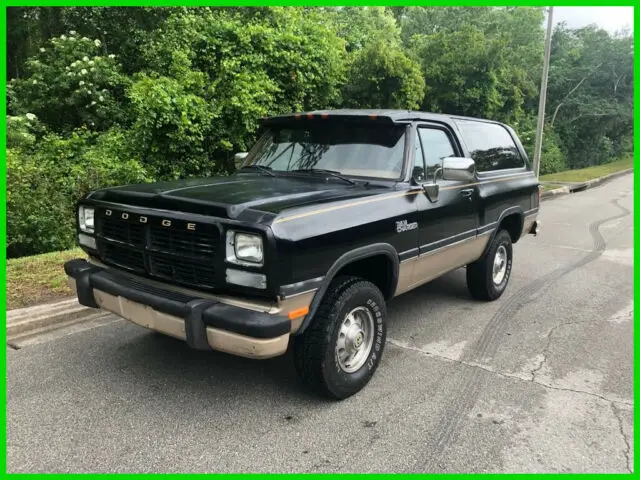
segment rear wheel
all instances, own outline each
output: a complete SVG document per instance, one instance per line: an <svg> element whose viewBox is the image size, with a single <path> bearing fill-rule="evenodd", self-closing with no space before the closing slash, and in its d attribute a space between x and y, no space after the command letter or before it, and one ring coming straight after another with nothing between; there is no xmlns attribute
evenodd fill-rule
<svg viewBox="0 0 640 480"><path fill-rule="evenodd" d="M304 333L294 338L293 347L294 360L297 372L305 384L321 395L337 399L344 399L360 391L370 380L378 366L382 355L386 338L386 308L384 298L379 289L372 283L356 277L340 277L332 283L311 323Z"/></svg>
<svg viewBox="0 0 640 480"><path fill-rule="evenodd" d="M467 266L466 275L468 289L472 297L479 300L492 301L498 299L502 294L506 288L510 277L513 259L512 254L512 242L509 233L505 230L500 230L494 238L487 252L482 258Z"/></svg>

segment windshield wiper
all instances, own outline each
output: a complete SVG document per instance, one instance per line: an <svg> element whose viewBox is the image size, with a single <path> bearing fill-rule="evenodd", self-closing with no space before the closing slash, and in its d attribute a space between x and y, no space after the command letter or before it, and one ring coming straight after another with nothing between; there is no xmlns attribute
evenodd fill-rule
<svg viewBox="0 0 640 480"><path fill-rule="evenodd" d="M327 174L344 181L354 185L357 183L341 175L340 172L324 169L309 168L307 169L298 169L292 170L292 172L311 173L318 173Z"/></svg>
<svg viewBox="0 0 640 480"><path fill-rule="evenodd" d="M251 169L260 170L258 171L263 172L271 176L277 176L271 171L271 167L264 166L260 165L253 164L251 165L244 166L239 170Z"/></svg>

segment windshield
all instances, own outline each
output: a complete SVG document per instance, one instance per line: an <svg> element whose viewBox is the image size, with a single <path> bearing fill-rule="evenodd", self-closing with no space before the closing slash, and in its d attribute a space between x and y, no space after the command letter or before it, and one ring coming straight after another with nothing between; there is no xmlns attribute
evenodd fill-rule
<svg viewBox="0 0 640 480"><path fill-rule="evenodd" d="M390 179L397 179L401 176L404 156L405 125L374 125L367 123L328 122L270 127L260 139L248 158L246 165L268 167L272 172L317 169L331 170L346 176L367 177Z"/></svg>

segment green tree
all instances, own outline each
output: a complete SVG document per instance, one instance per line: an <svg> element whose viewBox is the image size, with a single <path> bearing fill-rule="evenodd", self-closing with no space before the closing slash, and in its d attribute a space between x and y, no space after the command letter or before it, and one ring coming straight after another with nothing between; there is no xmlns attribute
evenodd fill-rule
<svg viewBox="0 0 640 480"><path fill-rule="evenodd" d="M100 40L79 36L75 31L52 38L45 46L40 48L38 53L27 62L26 69L28 75L23 78L12 80L8 86L9 112L16 114L33 113L51 130L60 132L73 130L82 126L96 130L104 130L125 120L127 109L124 92L128 84L128 78L121 73L121 67L113 54L102 56Z"/></svg>
<svg viewBox="0 0 640 480"><path fill-rule="evenodd" d="M391 46L384 42L372 42L355 53L350 65L348 80L344 88L344 106L355 108L381 108L418 109L424 97L425 89L425 83L420 71L420 65L409 57L397 46Z"/></svg>
<svg viewBox="0 0 640 480"><path fill-rule="evenodd" d="M324 20L320 14L291 8L268 8L249 18L240 12L205 8L197 12L187 11L175 13L146 41L145 56L150 72L141 76L131 90L137 121L133 129L141 152L158 157L152 161L164 163L157 168L161 176L210 172L233 169L231 155L235 149L246 149L252 139L262 117L276 113L334 107L341 103L340 88L344 78L345 62L344 42L334 32L332 23Z"/></svg>

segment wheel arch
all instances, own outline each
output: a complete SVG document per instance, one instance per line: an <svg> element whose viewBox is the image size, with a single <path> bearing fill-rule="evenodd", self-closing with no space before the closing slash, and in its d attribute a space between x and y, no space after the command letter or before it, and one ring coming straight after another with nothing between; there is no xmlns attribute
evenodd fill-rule
<svg viewBox="0 0 640 480"><path fill-rule="evenodd" d="M510 235L512 243L516 243L521 237L524 224L524 210L518 206L511 207L504 210L499 217L496 223L497 226L491 235L483 253L483 257L489 249L498 232L502 229L505 229Z"/></svg>
<svg viewBox="0 0 640 480"><path fill-rule="evenodd" d="M383 243L379 243L357 248L346 253L339 257L329 269L322 283L314 296L309 308L309 311L296 333L296 335L302 334L312 321L333 280L341 274L352 274L351 268L361 263L381 258L387 261L387 267L384 272L385 280L381 290L385 300L390 299L395 292L398 280L399 270L399 257L395 248L389 244ZM377 287L381 287L380 282L373 281ZM366 280L373 280L365 276L362 277Z"/></svg>

